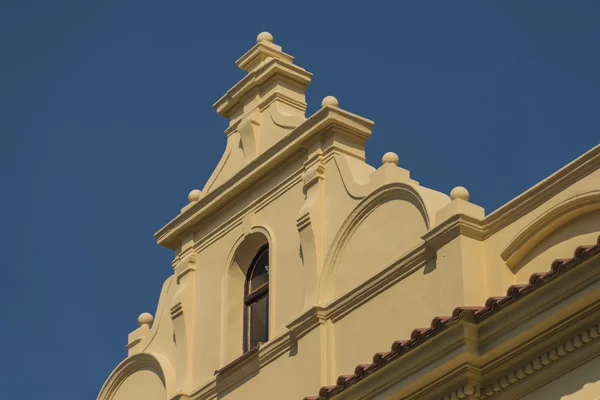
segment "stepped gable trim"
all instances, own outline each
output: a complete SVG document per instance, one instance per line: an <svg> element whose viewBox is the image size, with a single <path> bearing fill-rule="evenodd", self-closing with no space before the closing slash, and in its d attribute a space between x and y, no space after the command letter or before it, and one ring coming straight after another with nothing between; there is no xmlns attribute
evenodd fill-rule
<svg viewBox="0 0 600 400"><path fill-rule="evenodd" d="M442 317L434 317L429 328L419 328L412 331L410 339L393 342L390 352L376 353L371 364L361 364L356 367L353 374L339 376L334 386L322 386L317 396L304 397L304 400L327 400L332 398L354 384L384 367L440 333L449 326L459 321L463 321L477 324L513 304L525 296L571 270L586 260L600 253L600 235L595 245L577 247L572 258L566 259L558 259L552 262L550 271L532 274L527 285L513 285L508 288L505 296L488 298L483 307L474 307L460 306L454 309L452 316Z"/></svg>
<svg viewBox="0 0 600 400"><path fill-rule="evenodd" d="M182 233L203 219L213 211L234 198L242 191L273 170L275 166L284 161L292 154L300 149L314 136L327 133L329 129L336 129L340 134L351 136L357 140L367 141L375 122L336 107L326 106L315 113L290 133L247 164L232 176L220 184L191 206L174 218L153 235L159 244L168 248L175 249Z"/></svg>

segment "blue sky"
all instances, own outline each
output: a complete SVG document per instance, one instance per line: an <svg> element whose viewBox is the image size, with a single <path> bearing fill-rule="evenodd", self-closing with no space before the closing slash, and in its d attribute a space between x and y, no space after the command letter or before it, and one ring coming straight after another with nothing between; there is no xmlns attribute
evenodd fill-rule
<svg viewBox="0 0 600 400"><path fill-rule="evenodd" d="M126 335L135 328L139 312L154 312L161 284L171 272L171 252L156 245L152 234L179 212L192 188L201 188L224 151L226 120L216 114L211 105L244 75L233 62L254 44L257 33L270 30L279 45L315 76L307 94L309 115L317 110L324 95L335 94L343 108L377 122L367 146L367 161L377 166L384 152L394 151L420 184L448 193L456 185L468 187L472 199L489 213L600 142L600 105L599 1L538 1L302 2L291 8L287 2L124 1L0 0L0 101L1 255L0 302L3 306L0 327L0 386L3 398L32 397L71 399L93 399L111 370L126 356Z"/></svg>

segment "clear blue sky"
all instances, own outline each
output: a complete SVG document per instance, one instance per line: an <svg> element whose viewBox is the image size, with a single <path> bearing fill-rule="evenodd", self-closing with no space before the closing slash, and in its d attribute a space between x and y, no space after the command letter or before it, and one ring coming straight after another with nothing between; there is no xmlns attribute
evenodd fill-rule
<svg viewBox="0 0 600 400"><path fill-rule="evenodd" d="M156 245L152 234L179 212L192 188L201 188L224 151L226 121L215 113L211 104L244 75L233 62L255 43L256 34L265 29L315 77L308 91L309 115L316 111L324 95L336 95L342 107L377 122L367 147L368 161L377 166L386 150L397 152L401 163L423 185L448 193L456 184L469 188L472 200L490 212L600 142L600 23L600 1L477 1L349 2L303 2L288 10L286 2L184 1L56 1L0 0L0 128L1 228L0 327L0 398L93 399L111 370L125 357L127 334L137 327L136 318L143 311L154 313L161 284L171 272L171 252Z"/></svg>

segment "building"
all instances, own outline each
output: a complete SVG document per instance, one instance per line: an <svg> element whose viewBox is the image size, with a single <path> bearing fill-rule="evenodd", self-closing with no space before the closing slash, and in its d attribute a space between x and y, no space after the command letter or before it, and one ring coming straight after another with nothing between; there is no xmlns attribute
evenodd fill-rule
<svg viewBox="0 0 600 400"><path fill-rule="evenodd" d="M365 163L364 148L374 122L343 110L333 96L324 98L321 109L306 119L305 91L312 78L263 31L254 46L236 62L248 74L215 103L216 112L229 119L226 151L203 189L190 191L188 205L155 235L158 244L174 250L173 275L163 284L155 317L143 312L138 319L140 327L128 335L128 357L117 366L101 389L98 400L311 399L600 399L600 145L489 215L470 201L467 190L459 186L448 195L420 186L399 163L395 153L387 153L376 168Z"/></svg>

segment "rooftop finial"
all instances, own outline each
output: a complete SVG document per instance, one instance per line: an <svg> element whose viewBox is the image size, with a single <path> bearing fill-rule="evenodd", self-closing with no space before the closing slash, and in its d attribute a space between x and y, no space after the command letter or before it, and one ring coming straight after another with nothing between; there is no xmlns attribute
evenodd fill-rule
<svg viewBox="0 0 600 400"><path fill-rule="evenodd" d="M198 189L194 189L188 193L188 199L190 203L195 202L199 200L202 194L202 192Z"/></svg>
<svg viewBox="0 0 600 400"><path fill-rule="evenodd" d="M382 164L393 164L397 166L399 162L399 158L397 154L393 152L388 152L384 154L382 158Z"/></svg>
<svg viewBox="0 0 600 400"><path fill-rule="evenodd" d="M273 42L273 36L271 33L267 32L261 32L257 37L257 43L259 43L263 41Z"/></svg>
<svg viewBox="0 0 600 400"><path fill-rule="evenodd" d="M458 186L451 190L450 196L451 200L460 199L464 201L469 201L469 193L467 189L461 186Z"/></svg>
<svg viewBox="0 0 600 400"><path fill-rule="evenodd" d="M140 314L138 318L138 325L139 323L140 327L145 327L143 326L150 328L150 326L153 322L153 316L149 313L145 312L145 313Z"/></svg>
<svg viewBox="0 0 600 400"><path fill-rule="evenodd" d="M331 106L335 107L339 107L339 103L337 99L333 96L326 96L322 101L322 107Z"/></svg>

